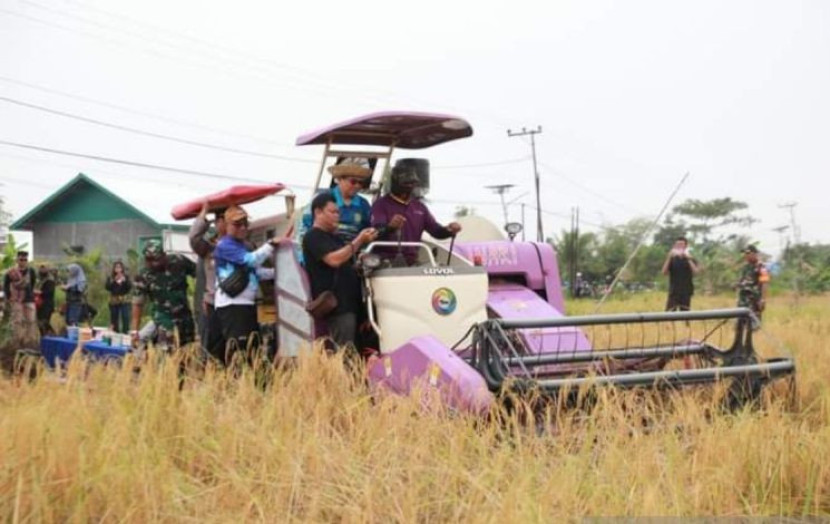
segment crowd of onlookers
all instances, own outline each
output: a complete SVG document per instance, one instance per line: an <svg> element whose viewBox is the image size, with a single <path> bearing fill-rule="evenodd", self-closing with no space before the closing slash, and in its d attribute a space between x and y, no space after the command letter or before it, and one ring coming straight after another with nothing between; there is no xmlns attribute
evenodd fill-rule
<svg viewBox="0 0 830 524"><path fill-rule="evenodd" d="M98 312L88 300L88 287L86 275L80 263L72 263L60 268L39 264L36 270L29 264L29 252L21 250L16 253L15 265L3 275L4 315L8 315L12 330L18 338L29 344L40 337L57 334L52 320L56 309L56 295L58 291L65 293L60 312L64 326L76 326L93 318ZM130 300L132 283L121 260L112 264L111 271L106 280L105 287L109 294L110 329L119 333L127 333L130 326Z"/></svg>

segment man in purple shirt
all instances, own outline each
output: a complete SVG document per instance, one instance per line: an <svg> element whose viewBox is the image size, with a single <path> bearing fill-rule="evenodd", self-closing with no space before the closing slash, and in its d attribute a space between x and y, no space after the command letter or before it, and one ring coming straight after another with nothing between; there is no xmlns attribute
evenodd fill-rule
<svg viewBox="0 0 830 524"><path fill-rule="evenodd" d="M461 231L461 226L456 221L444 226L438 223L425 205L420 199L413 197L413 191L421 183L413 166L398 164L391 171L391 193L378 199L372 207L371 225L384 233L378 239L388 241L419 242L424 231L437 239L448 239ZM408 265L416 262L418 249L413 247L402 247L401 251ZM383 256L392 257L396 252L395 248L378 250Z"/></svg>

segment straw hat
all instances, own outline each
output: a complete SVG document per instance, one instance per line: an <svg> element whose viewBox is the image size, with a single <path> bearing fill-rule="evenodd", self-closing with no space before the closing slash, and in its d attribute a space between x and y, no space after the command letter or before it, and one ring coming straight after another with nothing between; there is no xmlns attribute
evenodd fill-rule
<svg viewBox="0 0 830 524"><path fill-rule="evenodd" d="M371 175L371 170L367 167L364 159L356 158L347 158L341 162L328 168L328 170L334 178L345 177L369 178Z"/></svg>

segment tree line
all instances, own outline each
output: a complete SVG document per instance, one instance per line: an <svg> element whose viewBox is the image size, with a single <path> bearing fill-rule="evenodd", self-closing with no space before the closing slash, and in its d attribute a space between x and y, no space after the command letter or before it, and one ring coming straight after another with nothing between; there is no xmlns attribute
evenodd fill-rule
<svg viewBox="0 0 830 524"><path fill-rule="evenodd" d="M620 225L603 227L599 232L576 233L572 231L562 231L558 238L549 240L557 250L563 279L567 279L573 264L587 282L605 284L614 278L646 234L649 236L631 262L619 276L619 282L626 287L664 287L666 283L660 269L676 238L683 237L688 239L692 255L704 269L696 278L697 290L707 293L718 293L732 290L739 269L743 262L741 250L752 243L751 227L759 221L748 213L746 203L727 197L710 200L690 199L673 207L662 223L649 232L653 221L643 218L636 218ZM830 244L789 244L777 260L765 260L773 273L773 289L817 293L830 291Z"/></svg>

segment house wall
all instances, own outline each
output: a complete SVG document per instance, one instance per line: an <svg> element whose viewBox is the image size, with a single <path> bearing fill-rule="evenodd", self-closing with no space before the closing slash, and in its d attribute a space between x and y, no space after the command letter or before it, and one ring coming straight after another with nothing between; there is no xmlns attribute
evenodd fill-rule
<svg viewBox="0 0 830 524"><path fill-rule="evenodd" d="M67 258L63 247L70 246L83 246L86 254L96 248L101 247L105 258L125 258L128 249L138 249L139 238L143 236L161 236L161 230L142 220L121 219L104 222L59 222L37 223L32 225L33 243L38 259L57 261Z"/></svg>

